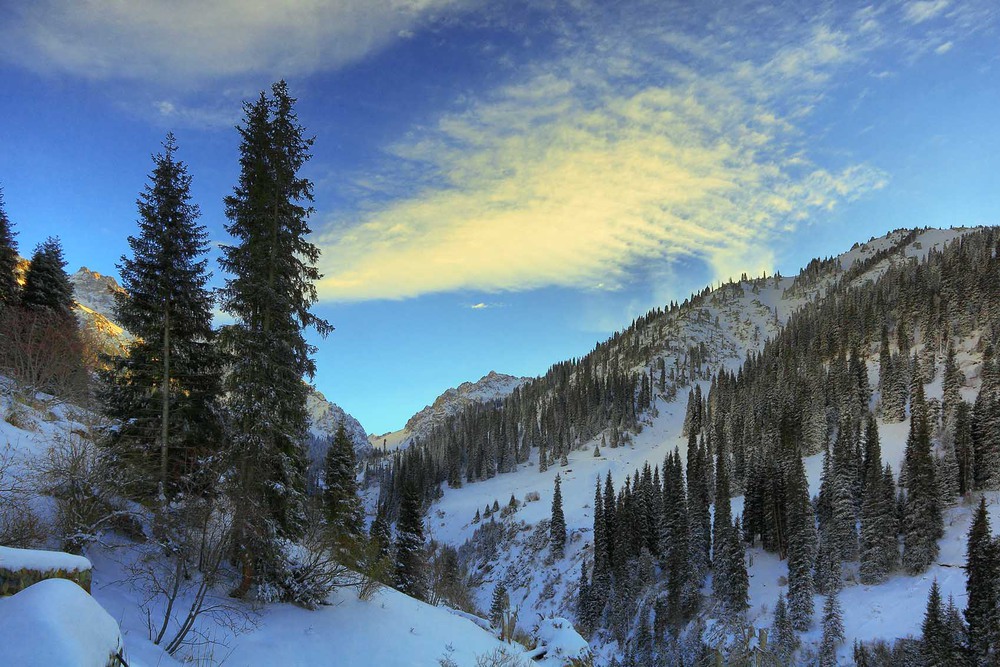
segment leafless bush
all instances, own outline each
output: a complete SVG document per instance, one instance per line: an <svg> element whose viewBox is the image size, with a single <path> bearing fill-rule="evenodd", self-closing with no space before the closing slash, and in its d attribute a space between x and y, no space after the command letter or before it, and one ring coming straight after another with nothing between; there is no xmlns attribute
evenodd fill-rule
<svg viewBox="0 0 1000 667"><path fill-rule="evenodd" d="M48 312L40 312L17 308L6 308L0 316L0 373L14 379L22 390L30 395L36 392L42 392L72 400L83 397L88 391L89 377L84 360L86 353L86 346L74 323Z"/></svg>
<svg viewBox="0 0 1000 667"><path fill-rule="evenodd" d="M525 662L516 653L516 652L505 647L497 647L493 651L480 655L476 657L476 667L525 667Z"/></svg>
<svg viewBox="0 0 1000 667"><path fill-rule="evenodd" d="M45 539L45 531L41 521L35 512L30 508L28 488L21 475L16 472L14 466L14 456L12 447L8 444L0 450L0 544L16 547L33 547L39 545Z"/></svg>
<svg viewBox="0 0 1000 667"><path fill-rule="evenodd" d="M158 508L154 520L156 537L141 547L142 555L128 566L132 584L142 595L141 607L146 614L150 640L173 656L183 647L199 651L225 644L223 639L203 628L198 621L208 618L213 622L212 627L221 627L234 635L254 626L254 609L218 592L232 539L232 517L210 499L189 497L166 507Z"/></svg>
<svg viewBox="0 0 1000 667"><path fill-rule="evenodd" d="M84 546L98 540L103 532L112 528L129 528L136 520L135 513L125 508L117 493L125 484L122 468L109 465L104 461L97 446L80 431L71 431L54 437L48 452L38 463L39 489L56 500L56 529L63 540L63 549L79 554Z"/></svg>

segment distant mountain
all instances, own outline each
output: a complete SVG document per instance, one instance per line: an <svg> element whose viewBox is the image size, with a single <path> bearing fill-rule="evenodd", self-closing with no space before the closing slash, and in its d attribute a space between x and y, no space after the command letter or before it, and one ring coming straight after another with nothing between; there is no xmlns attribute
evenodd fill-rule
<svg viewBox="0 0 1000 667"><path fill-rule="evenodd" d="M336 432L340 421L344 421L346 432L357 454L364 455L370 452L372 448L365 430L357 419L347 413L339 406L327 400L321 392L313 389L307 398L307 411L311 420L310 433L317 447L317 455L325 455L326 449L330 441ZM312 444L309 449L314 449Z"/></svg>
<svg viewBox="0 0 1000 667"><path fill-rule="evenodd" d="M95 335L103 348L111 352L123 350L132 336L114 321L115 294L125 294L124 290L113 277L104 275L83 267L69 277L74 289L74 297L77 303L77 314L83 329ZM307 399L307 409L310 419L310 454L314 462L321 461L340 420L344 419L347 432L359 456L371 451L366 432L358 421L335 404L327 400L320 392L312 389Z"/></svg>
<svg viewBox="0 0 1000 667"><path fill-rule="evenodd" d="M499 400L510 394L516 389L532 379L527 377L518 377L491 371L476 382L465 382L454 388L449 388L436 398L434 402L418 412L409 419L403 429L379 435L372 434L368 438L371 445L376 448L384 446L389 449L406 446L411 443L414 437L425 438L435 426L442 424L447 418L457 414L471 404L481 404Z"/></svg>

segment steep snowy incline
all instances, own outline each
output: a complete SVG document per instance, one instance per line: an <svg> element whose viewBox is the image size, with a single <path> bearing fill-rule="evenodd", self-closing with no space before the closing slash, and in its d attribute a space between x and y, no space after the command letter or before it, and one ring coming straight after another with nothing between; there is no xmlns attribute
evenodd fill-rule
<svg viewBox="0 0 1000 667"><path fill-rule="evenodd" d="M599 437L570 452L567 466L553 466L540 474L537 449L519 470L453 489L444 484L444 496L430 507L426 521L428 537L463 548L463 554L473 565L474 596L481 607L488 608L495 583L505 580L513 605L534 614L556 614L575 619L574 600L581 563L589 556L595 483L611 472L616 488L645 464L661 465L666 454L676 447L685 458L687 439L681 436L687 391L695 385L688 382L672 401L657 397L654 415L646 419L643 430L625 447L600 446L600 456L593 456ZM667 368L683 369L689 349L702 345L713 371L721 364L736 371L748 353L761 350L767 339L777 333L792 314L847 276L853 282L877 279L891 263L918 260L969 230L903 230L856 247L832 260L813 277L779 277L725 285L694 299L653 330L635 332L643 344L655 345ZM964 575L952 565L964 563L965 536L971 514L966 505L948 509L940 564L922 577L895 576L879 587L850 586L842 595L848 639L840 654L847 661L853 639L890 638L918 633L922 611L931 580L938 576L945 596L953 592L960 607L964 604ZM766 628L787 567L775 555L751 549L751 623ZM550 516L555 475L562 480L563 509L569 533L565 558L553 562L549 556L547 522ZM961 394L971 402L977 393L981 358L975 337L957 342L959 361L967 380ZM909 422L879 425L884 458L899 474ZM818 492L822 458L819 454L805 460L812 494ZM485 507L508 505L512 495L518 510L501 519L499 512L484 518ZM926 387L928 398L941 397L940 378ZM873 387L877 382L877 359L868 362ZM731 500L735 516L742 512L743 497ZM818 630L805 634L805 642L819 642ZM708 393L709 381L698 379L704 395ZM656 361L638 368L647 372ZM478 509L482 520L473 523Z"/></svg>

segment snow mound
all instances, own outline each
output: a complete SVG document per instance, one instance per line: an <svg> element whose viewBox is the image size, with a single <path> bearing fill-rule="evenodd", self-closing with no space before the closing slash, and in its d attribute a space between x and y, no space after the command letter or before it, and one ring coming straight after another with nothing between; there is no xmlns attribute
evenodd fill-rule
<svg viewBox="0 0 1000 667"><path fill-rule="evenodd" d="M540 645L533 653L537 664L549 667L563 667L573 661L585 662L593 658L587 641L576 632L571 622L564 618L557 617L543 619L534 633Z"/></svg>
<svg viewBox="0 0 1000 667"><path fill-rule="evenodd" d="M24 667L105 667L111 656L119 651L122 645L121 635L117 623L94 599L73 582L60 579L48 579L34 585L9 598L0 600L0 664Z"/></svg>
<svg viewBox="0 0 1000 667"><path fill-rule="evenodd" d="M53 572L57 571L74 572L88 571L92 569L91 562L85 557L62 552L13 548L0 546L0 568L15 571L27 569L40 572Z"/></svg>
<svg viewBox="0 0 1000 667"><path fill-rule="evenodd" d="M468 620L455 615L445 608L431 606L384 587L371 600L363 601L346 588L332 600L331 604L312 611L285 604L267 605L258 630L238 638L226 663L234 667L276 665L287 667L313 667L319 665L335 665L347 667L374 665L398 667L432 667L439 664L439 658L450 657L458 667L474 667L477 657L509 646Z"/></svg>

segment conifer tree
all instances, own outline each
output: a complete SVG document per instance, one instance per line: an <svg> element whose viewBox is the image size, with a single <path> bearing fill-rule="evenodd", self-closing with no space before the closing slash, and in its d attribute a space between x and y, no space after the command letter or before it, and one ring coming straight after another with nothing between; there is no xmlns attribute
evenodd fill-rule
<svg viewBox="0 0 1000 667"><path fill-rule="evenodd" d="M1000 601L1000 564L997 547L991 536L990 524L986 508L985 498L981 498L969 532L967 546L966 576L967 604L964 614L968 627L968 647L974 665L984 665L1000 650L1000 646L997 642L1000 623L998 608Z"/></svg>
<svg viewBox="0 0 1000 667"><path fill-rule="evenodd" d="M888 481L879 466L873 464L869 469L862 504L861 527L860 580L867 585L881 583L896 566L898 562L898 545L895 515L895 502L890 468Z"/></svg>
<svg viewBox="0 0 1000 667"><path fill-rule="evenodd" d="M906 446L905 470L906 474L906 507L904 521L904 537L903 566L911 575L925 571L937 557L939 549L937 540L943 533L943 523L933 462L930 449L930 440L922 384L917 380L912 409L910 431Z"/></svg>
<svg viewBox="0 0 1000 667"><path fill-rule="evenodd" d="M972 410L970 405L964 401L960 401L955 408L952 426L953 437L952 439L958 464L958 480L959 494L963 496L973 489L975 475L974 468L974 447L971 418Z"/></svg>
<svg viewBox="0 0 1000 667"><path fill-rule="evenodd" d="M25 282L21 295L21 303L25 308L50 315L61 319L72 320L75 326L73 288L65 269L66 264L60 240L56 237L50 237L36 246L25 275Z"/></svg>
<svg viewBox="0 0 1000 667"><path fill-rule="evenodd" d="M824 667L837 667L837 648L845 639L841 608L836 589L827 595L824 607L822 628L823 628L819 659L819 666Z"/></svg>
<svg viewBox="0 0 1000 667"><path fill-rule="evenodd" d="M325 456L323 502L329 527L338 538L354 539L362 535L364 527L364 515L357 489L355 473L355 459L353 446L346 433L344 421L342 418Z"/></svg>
<svg viewBox="0 0 1000 667"><path fill-rule="evenodd" d="M956 361L956 354L953 342L949 340L949 343L944 365L943 376L942 416L945 423L951 420L957 407L962 401L960 389L965 380L965 378Z"/></svg>
<svg viewBox="0 0 1000 667"><path fill-rule="evenodd" d="M799 639L792 624L791 617L788 610L784 593L781 592L775 606L773 621L770 635L774 654L780 667L789 667L793 664L794 656L799 644Z"/></svg>
<svg viewBox="0 0 1000 667"><path fill-rule="evenodd" d="M713 593L720 604L722 612L722 618L727 622L740 626L745 618L745 613L749 606L748 588L749 582L745 559L745 552L741 538L741 533L738 523L724 533L720 547L714 562L715 572L713 576ZM715 577L719 577L720 581L716 586Z"/></svg>
<svg viewBox="0 0 1000 667"><path fill-rule="evenodd" d="M489 619L495 628L500 628L505 614L509 608L509 598L506 586L502 579L495 585L491 601L491 605L489 611Z"/></svg>
<svg viewBox="0 0 1000 667"><path fill-rule="evenodd" d="M801 456L797 452L786 462L787 476L787 502L786 511L789 534L787 558L788 566L788 597L789 613L794 628L799 631L806 631L810 627L814 610L813 602L814 586L812 567L816 554L817 540L814 514L809 495L808 485Z"/></svg>
<svg viewBox="0 0 1000 667"><path fill-rule="evenodd" d="M0 192L0 309L18 303L19 289L15 274L18 256L16 240L12 225L5 208L2 189Z"/></svg>
<svg viewBox="0 0 1000 667"><path fill-rule="evenodd" d="M379 505L376 512L376 515L369 529L369 537L376 545L379 559L385 558L389 558L391 554L392 541L389 523L386 515L384 506Z"/></svg>
<svg viewBox="0 0 1000 667"><path fill-rule="evenodd" d="M423 514L419 492L414 484L406 484L401 501L396 531L395 558L395 585L398 590L412 597L422 600L426 599L426 558L424 540Z"/></svg>
<svg viewBox="0 0 1000 667"><path fill-rule="evenodd" d="M236 322L223 330L221 338L232 362L225 382L233 431L235 519L235 545L244 578L234 594L244 595L254 583L276 577L279 564L278 539L298 535L304 526L307 416L305 405L308 389L302 378L314 374L313 348L303 337L303 329L310 326L324 336L332 327L309 311L316 298L318 248L307 240L312 184L298 173L310 156L311 138L306 138L293 109L295 100L289 96L285 82L273 84L270 99L263 92L255 102L246 104L241 134L239 183L226 201L227 230L238 243L222 247L221 267L230 275L220 293L222 309L233 316Z"/></svg>
<svg viewBox="0 0 1000 667"><path fill-rule="evenodd" d="M605 512L599 477L595 489L593 528L593 543L594 563L592 581L593 588L601 598L606 595L610 579L610 565L608 551L608 539Z"/></svg>
<svg viewBox="0 0 1000 667"><path fill-rule="evenodd" d="M176 158L177 145L173 134L166 135L162 153L153 156L154 167L138 200L138 234L128 238L132 256L123 256L119 266L124 292L115 293L115 320L134 336L126 355L115 357L104 377L106 382L105 411L121 423L108 444L117 459L145 484L146 498L158 487L159 493L172 495L179 480L197 473L205 457L217 451L221 435L221 420L217 403L221 378L221 361L215 348L212 321L213 298L207 286L211 275L207 270L208 233L198 222L200 208L191 202L191 178L184 163ZM201 486L216 482L204 479Z"/></svg>
<svg viewBox="0 0 1000 667"><path fill-rule="evenodd" d="M553 556L556 558L562 558L564 554L567 532L565 520L563 513L560 476L557 473L554 483L554 492L551 510L550 537L550 544Z"/></svg>
<svg viewBox="0 0 1000 667"><path fill-rule="evenodd" d="M947 624L938 585L935 577L929 593L927 605L922 625L922 653L927 665L934 667L944 667L954 664L956 648L952 643L951 632Z"/></svg>

